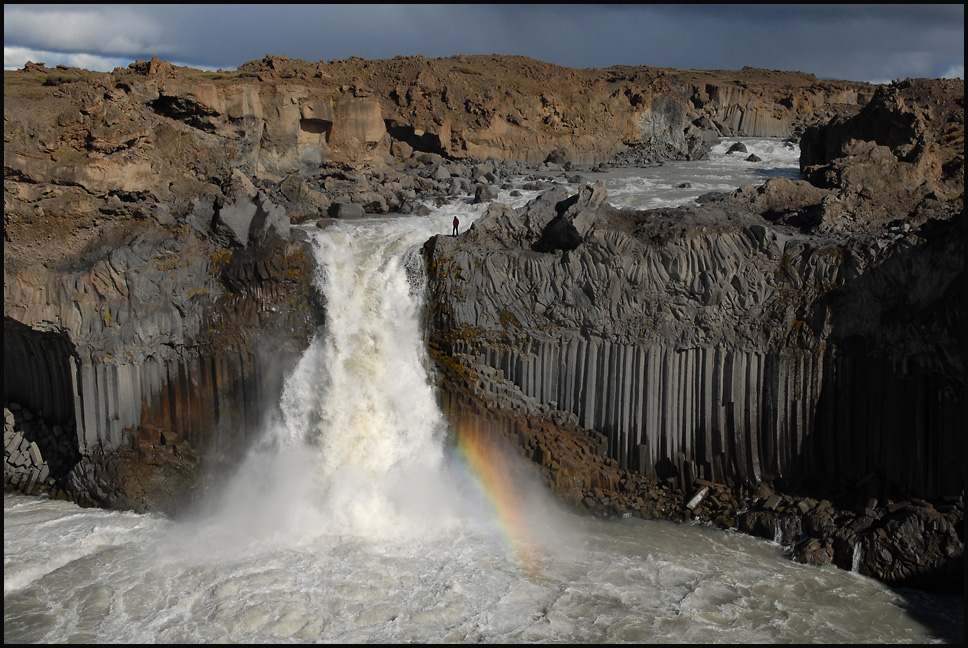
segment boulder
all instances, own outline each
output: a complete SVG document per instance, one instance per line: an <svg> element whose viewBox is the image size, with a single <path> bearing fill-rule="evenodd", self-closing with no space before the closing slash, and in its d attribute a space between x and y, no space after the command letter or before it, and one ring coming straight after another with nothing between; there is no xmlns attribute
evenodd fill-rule
<svg viewBox="0 0 968 648"><path fill-rule="evenodd" d="M328 213L330 218L343 219L362 218L365 213L364 209L360 204L337 202L329 206Z"/></svg>
<svg viewBox="0 0 968 648"><path fill-rule="evenodd" d="M556 205L557 216L546 225L539 239L533 244L533 249L540 252L567 251L577 248L585 239L593 227L598 221L597 212L606 196L604 181L599 181L595 186L583 186L577 195Z"/></svg>

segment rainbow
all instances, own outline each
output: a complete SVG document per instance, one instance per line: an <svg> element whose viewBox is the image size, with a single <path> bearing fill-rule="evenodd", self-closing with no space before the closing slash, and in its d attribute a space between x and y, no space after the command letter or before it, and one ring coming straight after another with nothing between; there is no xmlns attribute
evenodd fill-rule
<svg viewBox="0 0 968 648"><path fill-rule="evenodd" d="M493 441L489 441L477 426L462 425L458 431L456 448L460 465L464 466L473 478L472 483L479 496L483 499L492 519L510 547L519 565L530 572L534 572L535 566L532 550L535 546L526 516L521 506L521 493L520 484L510 469L509 459Z"/></svg>

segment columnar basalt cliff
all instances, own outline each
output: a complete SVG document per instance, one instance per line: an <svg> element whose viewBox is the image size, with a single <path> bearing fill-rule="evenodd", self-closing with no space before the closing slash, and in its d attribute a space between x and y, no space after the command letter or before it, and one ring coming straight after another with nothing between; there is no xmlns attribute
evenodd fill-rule
<svg viewBox="0 0 968 648"><path fill-rule="evenodd" d="M958 498L963 490L963 337L963 83L911 80L881 87L765 70L681 71L636 66L575 71L520 57L474 56L309 62L270 56L230 72L200 72L152 59L106 74L35 64L5 74L4 365L6 488L51 493L87 504L174 512L247 445L273 407L285 372L324 320L324 305L311 284L313 262L295 226L366 213L417 213L425 203L473 195L486 202L492 188L527 170L698 159L723 136L769 136L801 140L803 181L779 180L704 199L703 207L627 214L608 207L602 186L588 186L575 197L555 188L519 212L497 204L464 236L432 239L426 248L434 309L428 320L445 409L460 429L483 430L521 447L565 499L600 513L706 519L760 533L776 528L784 511L763 489L819 495L822 486L866 484L878 507L901 497ZM863 539L831 535L846 524L809 523L802 499L797 524L826 529L800 552L812 562L840 562ZM738 516L757 492L773 517ZM926 572L887 565L869 571L910 580ZM864 527L871 555L889 516ZM961 503L943 521L919 521L948 534ZM950 553L954 536L934 544Z"/></svg>
<svg viewBox="0 0 968 648"><path fill-rule="evenodd" d="M883 90L855 118L807 131L802 162L807 180L772 179L759 188L742 187L730 195L706 196L701 207L625 213L608 206L601 181L570 196L561 189L549 191L518 211L496 204L461 237L438 236L426 246L432 291L431 325L438 354L463 368L444 370L455 390L488 393L486 410L503 409L512 422L521 402L546 415L572 421L602 443L616 466L645 476L636 483L625 475L625 501L604 496L613 511L654 514L640 493L666 481L700 501L718 484L831 497L853 489L869 519L857 518L850 538L816 527L798 554L805 560L852 565L859 555L861 571L898 583L958 583L960 566L959 514L929 531L912 520L912 535L932 536L938 551L924 550L922 565L902 564L892 533L916 513L890 504L916 495L957 502L964 488L963 157L946 142L964 136L958 112L963 91L923 98L931 89L908 84ZM800 540L817 500L802 501L780 516L773 509L739 516L741 529L793 543ZM566 495L595 509L607 478L591 475L565 484ZM539 459L552 473L576 462L575 455L558 448ZM525 450L547 444L510 423Z"/></svg>

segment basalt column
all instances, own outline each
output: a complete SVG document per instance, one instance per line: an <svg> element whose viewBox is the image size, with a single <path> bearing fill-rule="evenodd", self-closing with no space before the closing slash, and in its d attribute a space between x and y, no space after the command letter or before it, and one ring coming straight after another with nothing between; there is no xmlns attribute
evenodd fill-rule
<svg viewBox="0 0 968 648"><path fill-rule="evenodd" d="M38 484L63 477L80 458L75 421L75 397L74 380L77 363L74 347L65 335L51 331L35 331L6 317L4 323L4 404L6 418L4 436L5 458L5 486L31 493Z"/></svg>

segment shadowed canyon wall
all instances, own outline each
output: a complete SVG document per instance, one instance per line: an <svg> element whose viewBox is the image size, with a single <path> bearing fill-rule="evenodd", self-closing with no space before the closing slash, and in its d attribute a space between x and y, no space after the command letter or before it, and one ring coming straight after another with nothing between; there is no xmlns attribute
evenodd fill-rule
<svg viewBox="0 0 968 648"><path fill-rule="evenodd" d="M622 466L662 479L677 475L687 488L696 477L717 482L814 484L835 478L859 480L875 472L899 493L920 493L933 497L960 492L963 409L958 376L941 365L958 356L957 320L925 314L946 307L947 292L957 292L960 279L958 260L963 245L949 230L935 234L933 249L916 268L893 260L912 251L905 240L895 240L883 254L872 254L831 241L811 240L787 229L776 237L773 226L707 226L707 231L680 224L702 221L700 214L644 222L645 240L616 232L617 215L572 250L540 253L528 249L526 223L550 223L556 216L535 204L514 217L495 207L461 239L438 238L430 248L435 326L442 342L473 371L482 366L499 370L501 376L538 403L576 415L579 425L602 432L608 438L608 454ZM942 293L922 294L921 313L885 314L878 328L859 336L860 322L875 316L865 299L846 297L913 283L937 285ZM913 326L939 334L932 341ZM921 347L937 343L934 353Z"/></svg>

